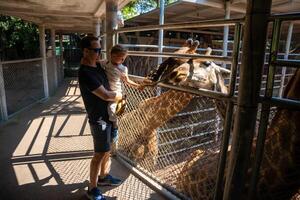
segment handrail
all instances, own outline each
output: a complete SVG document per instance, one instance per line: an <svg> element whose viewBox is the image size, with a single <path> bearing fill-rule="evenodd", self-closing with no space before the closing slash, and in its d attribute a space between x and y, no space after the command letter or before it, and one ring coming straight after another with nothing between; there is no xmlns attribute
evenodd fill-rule
<svg viewBox="0 0 300 200"><path fill-rule="evenodd" d="M40 58L27 59L19 60L5 61L0 61L1 64L7 64L16 63L29 62L42 60L41 56Z"/></svg>
<svg viewBox="0 0 300 200"><path fill-rule="evenodd" d="M300 61L294 60L288 60L278 59L270 63L273 65L278 66L282 66L294 68L300 68Z"/></svg>
<svg viewBox="0 0 300 200"><path fill-rule="evenodd" d="M276 19L279 19L283 21L294 20L300 20L300 14L299 12L295 12L293 13L278 14L274 14L269 17L269 20L272 21Z"/></svg>
<svg viewBox="0 0 300 200"><path fill-rule="evenodd" d="M163 57L174 57L187 58L202 59L206 61L219 61L231 63L232 58L231 57L221 56L207 56L196 54L179 54L167 52L161 52L163 53L156 52L138 51L128 51L128 55L138 56Z"/></svg>
<svg viewBox="0 0 300 200"><path fill-rule="evenodd" d="M237 23L243 23L244 19L245 18L235 18L237 19L232 19L210 20L206 20L190 22L180 23L172 23L161 25L151 25L135 27L123 28L116 30L114 30L114 34L119 33L131 32L142 31L157 30L162 29L166 30L171 29L190 28L212 27L227 26L232 26L236 24Z"/></svg>
<svg viewBox="0 0 300 200"><path fill-rule="evenodd" d="M233 97L228 96L228 94L220 93L222 92L217 92L205 89L197 89L190 87L182 87L165 83L159 83L156 85L163 87L171 89L173 89L181 91L186 92L200 96L204 96L206 97L213 98L221 100L227 100L231 101L235 103L237 102L237 98L235 96ZM130 78L134 78L135 80L142 81L144 77L139 76L129 75Z"/></svg>

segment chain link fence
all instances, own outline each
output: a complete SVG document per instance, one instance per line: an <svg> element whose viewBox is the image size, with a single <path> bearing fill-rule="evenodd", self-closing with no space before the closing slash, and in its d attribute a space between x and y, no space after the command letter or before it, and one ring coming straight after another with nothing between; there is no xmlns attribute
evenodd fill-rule
<svg viewBox="0 0 300 200"><path fill-rule="evenodd" d="M15 113L27 107L32 104L45 98L44 87L44 83L42 65L42 58L36 58L34 59L11 61L0 62L0 66L2 74L0 74L0 93L1 95L0 102L2 114L0 121L5 120L5 115L10 116ZM62 62L59 57L50 57L46 59L47 73L49 94L52 95L56 91L57 87L63 79L63 69ZM7 112L4 114L2 113Z"/></svg>
<svg viewBox="0 0 300 200"><path fill-rule="evenodd" d="M178 91L169 92L173 90L159 87L149 87L142 91L134 89L124 85L124 90L127 96L127 106L126 111L119 119L120 136L118 143L118 152L120 156L168 189L185 199L212 199L215 191L217 174L217 170L223 130L223 120L218 111L214 99L201 96L195 96ZM280 97L280 87L284 89L288 81L295 71L294 69L287 69L285 76L282 80L282 69L278 68L275 75L275 79L273 89L273 96ZM139 75L145 76L151 69L143 71L136 66L154 66L155 62L144 61L149 58L144 58L138 61L131 70ZM267 72L263 71L261 90L261 95L265 94L266 80L266 76ZM272 107L269 117L269 124L274 116L277 111L277 107ZM257 118L257 129L258 127L261 109L259 106ZM172 96L166 95L164 100L158 99L167 93L173 93ZM235 93L238 94L238 87L239 77L238 75ZM128 59L128 65L137 60L135 59ZM181 102L182 106L178 106Z"/></svg>
<svg viewBox="0 0 300 200"><path fill-rule="evenodd" d="M124 87L128 104L125 113L119 117L119 125L120 135L118 143L118 153L127 160L166 187L182 196L190 197L194 195L189 190L190 182L189 177L192 169L188 161L190 159L201 150L213 152L217 155L220 148L223 126L223 121L217 110L213 99L205 97L194 96L190 94L165 88L151 87L141 91L125 86ZM215 182L208 186L209 191L213 196ZM209 157L203 155L203 163L209 162ZM207 178L215 178L216 173L212 173ZM217 162L212 169L216 172L217 168ZM161 94L157 96L159 90ZM152 128L158 126L158 128Z"/></svg>

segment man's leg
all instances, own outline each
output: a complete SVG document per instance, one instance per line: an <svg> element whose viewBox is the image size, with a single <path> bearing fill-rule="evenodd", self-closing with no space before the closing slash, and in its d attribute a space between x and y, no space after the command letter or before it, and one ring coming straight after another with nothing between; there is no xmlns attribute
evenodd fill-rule
<svg viewBox="0 0 300 200"><path fill-rule="evenodd" d="M108 156L110 151L111 129L111 124L104 121L98 121L98 124L90 124L91 132L93 137L94 149L95 152L90 164L90 179L89 188L87 192L87 196L89 199L96 200L94 199L101 200L105 200L105 199L101 193L101 192L97 186L98 176L101 165L101 164L108 153Z"/></svg>
<svg viewBox="0 0 300 200"><path fill-rule="evenodd" d="M100 167L101 163L104 160L106 153L102 152L101 153L97 153L95 152L90 164L90 186L89 184L90 188L98 187L97 186L97 180Z"/></svg>
<svg viewBox="0 0 300 200"><path fill-rule="evenodd" d="M110 152L107 152L103 157L100 167L100 171L99 176L100 178L104 178L108 173L109 175L111 165Z"/></svg>
<svg viewBox="0 0 300 200"><path fill-rule="evenodd" d="M100 169L100 172L98 180L98 185L101 186L117 186L121 184L122 182L123 181L119 179L115 177L114 177L109 174L111 165L111 158L110 153L108 153L103 157Z"/></svg>

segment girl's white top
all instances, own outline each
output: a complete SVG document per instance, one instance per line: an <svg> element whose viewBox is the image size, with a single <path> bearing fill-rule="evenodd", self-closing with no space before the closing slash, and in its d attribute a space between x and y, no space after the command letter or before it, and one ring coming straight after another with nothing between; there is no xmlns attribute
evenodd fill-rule
<svg viewBox="0 0 300 200"><path fill-rule="evenodd" d="M111 90L114 91L118 92L122 92L122 90L121 75L122 74L126 75L128 72L128 68L122 64L118 65L119 66L114 65L110 62L101 61L101 66L103 66L105 70L110 86Z"/></svg>

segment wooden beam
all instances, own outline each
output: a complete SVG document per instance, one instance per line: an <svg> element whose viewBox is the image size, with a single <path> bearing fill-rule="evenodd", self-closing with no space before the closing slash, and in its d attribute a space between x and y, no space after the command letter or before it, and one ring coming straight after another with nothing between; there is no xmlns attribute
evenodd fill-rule
<svg viewBox="0 0 300 200"><path fill-rule="evenodd" d="M211 7L216 8L224 9L224 2L223 0L219 2L214 2L210 0L183 0L184 2L188 2L198 4L207 6ZM246 10L243 8L239 6L232 5L231 10L232 11L242 13L246 13Z"/></svg>
<svg viewBox="0 0 300 200"><path fill-rule="evenodd" d="M43 16L64 17L80 17L89 18L93 17L93 14L91 13L74 12L56 11L42 10L36 11L38 10L28 9L13 8L7 7L1 7L0 5L0 13L9 13L13 15L17 15L15 14L22 15L26 15L42 17Z"/></svg>
<svg viewBox="0 0 300 200"><path fill-rule="evenodd" d="M103 14L104 16L105 12L105 7L106 3L105 5L105 0L101 0L96 10L95 10L93 15L95 16L93 17L100 18L101 18Z"/></svg>

